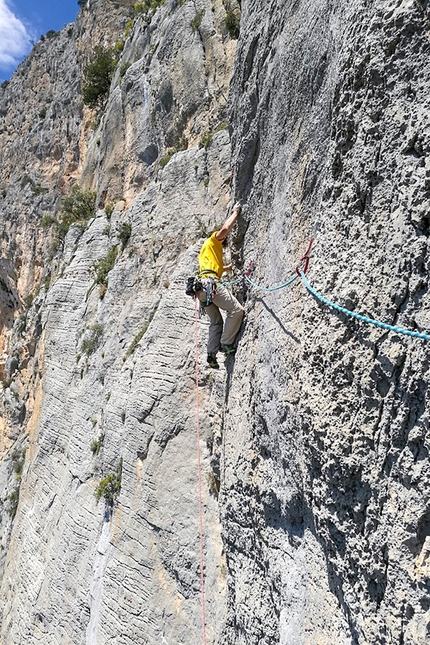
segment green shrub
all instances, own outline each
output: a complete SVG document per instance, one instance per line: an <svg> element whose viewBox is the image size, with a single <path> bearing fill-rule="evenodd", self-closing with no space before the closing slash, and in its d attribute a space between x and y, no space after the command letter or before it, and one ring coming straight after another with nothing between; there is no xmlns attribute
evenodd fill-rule
<svg viewBox="0 0 430 645"><path fill-rule="evenodd" d="M161 168L164 168L170 160L172 157L174 153L173 149L172 151L169 152L164 156L160 159L159 164Z"/></svg>
<svg viewBox="0 0 430 645"><path fill-rule="evenodd" d="M25 174L24 174L21 179L20 184L21 188L24 188L27 184L32 183L33 183L33 181L29 175Z"/></svg>
<svg viewBox="0 0 430 645"><path fill-rule="evenodd" d="M187 138L183 136L177 142L174 148L175 152L184 151L188 149L188 142Z"/></svg>
<svg viewBox="0 0 430 645"><path fill-rule="evenodd" d="M131 31L134 24L134 20L132 19L126 23L126 26L124 36L126 38L128 37Z"/></svg>
<svg viewBox="0 0 430 645"><path fill-rule="evenodd" d="M110 505L112 505L119 495L121 487L122 469L122 459L121 459L116 470L116 471L110 473L101 480L95 491L95 496L98 503L102 497Z"/></svg>
<svg viewBox="0 0 430 645"><path fill-rule="evenodd" d="M39 115L39 116L42 120L43 119L46 117L47 110L47 107L45 106L40 110Z"/></svg>
<svg viewBox="0 0 430 645"><path fill-rule="evenodd" d="M227 30L229 34L232 39L236 39L239 37L240 27L240 19L232 9L227 9L225 21L225 25Z"/></svg>
<svg viewBox="0 0 430 645"><path fill-rule="evenodd" d="M135 3L134 7L134 11L136 15L146 14L150 10L156 11L156 9L164 4L164 0L142 0L144 1Z"/></svg>
<svg viewBox="0 0 430 645"><path fill-rule="evenodd" d="M46 194L48 191L48 189L43 187L42 187L40 183L36 184L33 184L31 187L33 194L36 195Z"/></svg>
<svg viewBox="0 0 430 645"><path fill-rule="evenodd" d="M144 325L142 329L137 333L129 347L126 353L125 358L127 358L134 352L143 336L146 332L156 313L158 308L158 304L150 314L147 321Z"/></svg>
<svg viewBox="0 0 430 645"><path fill-rule="evenodd" d="M213 135L211 132L206 132L200 137L199 144L199 148L200 148L204 147L206 151L210 145L211 141L212 141Z"/></svg>
<svg viewBox="0 0 430 645"><path fill-rule="evenodd" d="M9 80L4 80L1 84L1 89L6 89L10 82Z"/></svg>
<svg viewBox="0 0 430 645"><path fill-rule="evenodd" d="M54 30L49 30L46 34L46 38L50 39L58 35L59 32L57 32Z"/></svg>
<svg viewBox="0 0 430 645"><path fill-rule="evenodd" d="M128 243L131 236L132 228L132 226L130 222L122 222L118 227L118 236L122 246L122 250L125 250L124 249Z"/></svg>
<svg viewBox="0 0 430 645"><path fill-rule="evenodd" d="M10 457L13 472L15 473L17 479L20 479L22 473L25 460L25 456L26 450L25 448L15 448L12 453Z"/></svg>
<svg viewBox="0 0 430 645"><path fill-rule="evenodd" d="M96 195L93 191L84 191L76 184L72 190L71 194L63 199L61 205L61 216L58 225L58 232L60 239L64 239L71 225L77 222L84 224L94 216Z"/></svg>
<svg viewBox="0 0 430 645"><path fill-rule="evenodd" d="M34 195L39 195L48 192L48 188L43 188L40 183L36 183L29 175L25 174L24 174L21 179L20 184L21 188L25 188L28 184L30 187Z"/></svg>
<svg viewBox="0 0 430 645"><path fill-rule="evenodd" d="M96 456L98 455L103 445L105 437L105 434L101 434L98 438L98 439L92 441L90 445L91 452Z"/></svg>
<svg viewBox="0 0 430 645"><path fill-rule="evenodd" d="M40 222L40 226L43 228L48 228L55 224L57 224L57 220L51 216L50 215L46 215L41 218Z"/></svg>
<svg viewBox="0 0 430 645"><path fill-rule="evenodd" d="M16 514L19 501L19 487L18 485L8 497L8 501L9 505L7 510L9 515L12 519L14 518Z"/></svg>
<svg viewBox="0 0 430 645"><path fill-rule="evenodd" d="M101 324L97 324L89 328L89 333L82 341L80 349L81 353L88 356L94 353L100 345L100 341L103 335L103 327Z"/></svg>
<svg viewBox="0 0 430 645"><path fill-rule="evenodd" d="M203 9L198 12L190 23L191 29L193 34L194 32L200 28L203 16L205 12L205 9Z"/></svg>
<svg viewBox="0 0 430 645"><path fill-rule="evenodd" d="M126 358L128 358L134 352L143 336L147 330L148 326L148 324L146 324L142 330L136 334L126 353Z"/></svg>
<svg viewBox="0 0 430 645"><path fill-rule="evenodd" d="M106 99L109 92L110 86L116 66L116 58L113 51L100 46L96 46L92 58L84 70L84 82L82 88L83 102L91 108L100 107Z"/></svg>
<svg viewBox="0 0 430 645"><path fill-rule="evenodd" d="M107 219L110 220L112 214L114 210L114 204L110 203L111 204L107 204L104 208Z"/></svg>
<svg viewBox="0 0 430 645"><path fill-rule="evenodd" d="M112 247L109 251L106 257L97 262L94 266L96 272L96 276L95 283L107 287L108 283L108 276L109 272L113 269L118 252L117 247Z"/></svg>
<svg viewBox="0 0 430 645"><path fill-rule="evenodd" d="M13 381L13 378L5 378L7 379L3 379L2 382L3 389L5 389L9 388Z"/></svg>
<svg viewBox="0 0 430 645"><path fill-rule="evenodd" d="M22 334L26 330L27 320L27 313L25 312L20 315L17 322L17 332L18 334Z"/></svg>
<svg viewBox="0 0 430 645"><path fill-rule="evenodd" d="M177 142L175 146L167 150L167 154L160 159L159 163L161 168L164 168L170 160L175 153L186 150L188 147L188 141L186 137L181 137Z"/></svg>
<svg viewBox="0 0 430 645"><path fill-rule="evenodd" d="M219 132L228 128L228 124L225 122L221 122L213 131L209 131L202 134L199 141L199 146L200 148L204 147L206 151L211 144L214 134Z"/></svg>
<svg viewBox="0 0 430 645"><path fill-rule="evenodd" d="M31 293L26 296L25 296L23 300L25 309L27 311L29 310L32 304L35 297L35 294Z"/></svg>
<svg viewBox="0 0 430 645"><path fill-rule="evenodd" d="M120 54L122 51L124 47L124 42L122 39L121 41L117 41L114 46L114 50L115 54Z"/></svg>

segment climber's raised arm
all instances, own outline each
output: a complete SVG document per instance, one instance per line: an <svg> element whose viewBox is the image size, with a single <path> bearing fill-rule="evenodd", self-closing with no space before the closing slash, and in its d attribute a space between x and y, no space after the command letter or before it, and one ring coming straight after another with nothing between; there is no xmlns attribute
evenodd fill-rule
<svg viewBox="0 0 430 645"><path fill-rule="evenodd" d="M233 226L237 218L241 211L241 204L238 202L234 205L232 214L229 216L215 236L217 240L222 241L227 237L227 235Z"/></svg>

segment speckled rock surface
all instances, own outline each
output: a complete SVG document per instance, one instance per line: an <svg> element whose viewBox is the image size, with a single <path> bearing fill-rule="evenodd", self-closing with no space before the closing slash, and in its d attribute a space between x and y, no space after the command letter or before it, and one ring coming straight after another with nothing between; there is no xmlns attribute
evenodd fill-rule
<svg viewBox="0 0 430 645"><path fill-rule="evenodd" d="M319 303L298 282L288 290L265 296L254 292L248 295L247 322L227 398L224 465L225 471L220 500L230 582L225 643L424 643L430 637L428 554L429 538L428 344L357 323ZM429 67L425 62L429 51L427 2L355 3L339 10L330 3L297 3L282 8L273 2L263 21L258 3L248 2L242 14L242 32L231 90L231 110L236 187L247 200L246 220L236 239L246 267L251 258L257 259L256 281L264 285L280 283L292 274L312 235L316 238L308 277L315 288L339 304L401 327L428 331L430 324L428 285L429 142L427 132ZM241 416L244 402L251 415Z"/></svg>
<svg viewBox="0 0 430 645"><path fill-rule="evenodd" d="M194 645L202 640L195 412L195 338L193 302L183 294L183 279L194 270L200 243L222 220L235 199L244 201L244 211L231 238L230 252L238 273L255 260L253 279L262 286L281 284L292 275L312 236L315 240L307 278L324 296L348 308L401 327L430 331L428 288L429 138L429 6L425 1L352 2L342 8L327 0L241 4L240 36L236 44L226 30L223 3L168 2L136 20L123 36L131 6L99 0L88 2L70 34L62 32L54 43L42 43L26 64L42 70L50 47L64 46L60 78L52 81L53 105L63 105L61 128L42 126L50 151L39 156L31 134L17 135L9 121L2 160L1 229L3 233L0 286L2 378L0 434L0 641L6 645L135 643ZM207 643L222 645L422 645L430 639L430 523L428 437L428 343L364 325L321 304L298 279L288 288L268 294L239 283L235 290L247 308L236 357L226 358L218 372L205 368L206 321L199 322L200 398ZM69 90L78 85L91 44L125 41L107 102L96 119ZM57 254L47 261L54 232L37 226L42 215L58 214L61 199L75 182L97 191L97 210L86 228L73 224ZM103 479L121 472L121 489L112 505L94 496ZM22 86L24 103L34 115L29 79L16 77L0 98L1 106ZM102 285L97 267L115 246L118 254ZM30 181L11 152L21 147ZM95 30L102 18L108 20L102 36ZM52 145L64 146L56 161ZM118 11L118 20L109 19L107 9Z"/></svg>

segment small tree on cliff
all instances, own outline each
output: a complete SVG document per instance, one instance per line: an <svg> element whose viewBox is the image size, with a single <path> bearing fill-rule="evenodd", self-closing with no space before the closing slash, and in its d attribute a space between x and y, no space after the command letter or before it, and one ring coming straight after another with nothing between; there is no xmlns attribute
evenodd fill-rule
<svg viewBox="0 0 430 645"><path fill-rule="evenodd" d="M116 66L116 58L114 52L101 46L96 46L92 58L84 70L84 81L82 89L83 102L91 108L99 107L105 100L109 92L111 82Z"/></svg>

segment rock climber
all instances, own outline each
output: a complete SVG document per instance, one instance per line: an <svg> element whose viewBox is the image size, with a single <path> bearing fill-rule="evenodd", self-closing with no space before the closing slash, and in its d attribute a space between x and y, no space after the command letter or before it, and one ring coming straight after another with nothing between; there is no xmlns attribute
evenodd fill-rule
<svg viewBox="0 0 430 645"><path fill-rule="evenodd" d="M244 311L242 306L238 301L220 281L223 272L232 268L231 264L223 265L223 247L226 243L227 236L241 212L241 205L239 202L234 205L232 213L227 219L219 230L214 232L203 244L199 255L199 276L203 289L196 294L201 304L210 318L209 335L207 350L208 354L207 359L209 366L215 369L219 368L216 356L218 351L222 352L227 355L233 354L236 350L234 342L240 327ZM219 309L227 312L225 323Z"/></svg>

